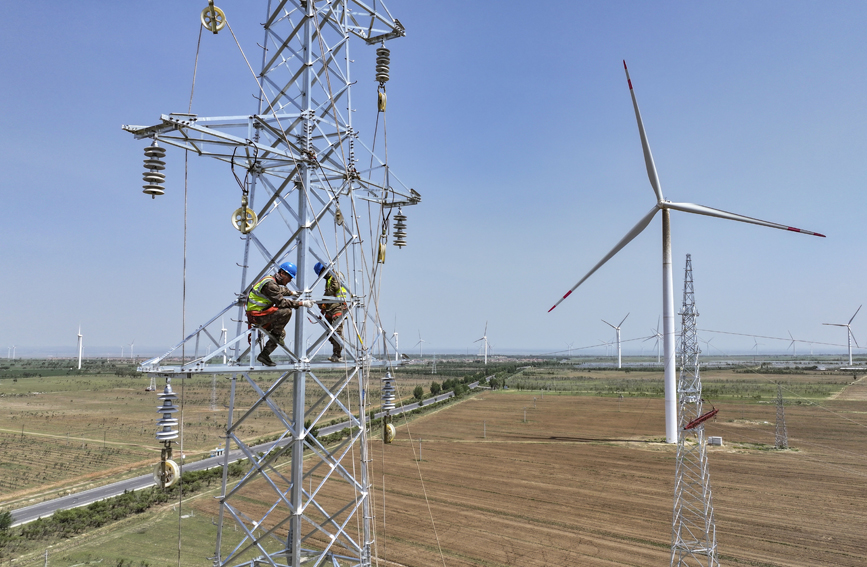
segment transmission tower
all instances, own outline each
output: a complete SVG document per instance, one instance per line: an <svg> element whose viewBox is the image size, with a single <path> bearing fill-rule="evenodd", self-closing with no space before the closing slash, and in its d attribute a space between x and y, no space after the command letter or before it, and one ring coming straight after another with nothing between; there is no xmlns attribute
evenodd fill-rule
<svg viewBox="0 0 867 567"><path fill-rule="evenodd" d="M254 84L259 92L256 110L214 117L166 113L152 126L123 126L138 139L148 139L144 192L154 197L163 194L166 145L214 159L238 175L225 186L236 193L241 205L232 216L233 226L242 233L239 293L223 308L163 355L143 362L138 370L157 376L185 378L197 373L230 375L222 489L213 565L260 565L287 566L314 565L369 566L374 541L366 421L370 372L394 364L374 353L384 352L377 309L380 270L389 238L398 247L406 246L406 217L400 208L420 203L420 195L400 182L373 148L384 147L386 94L391 55L384 42L405 36L405 30L380 1L370 5L354 0L266 2L260 71ZM299 308L292 319L294 329L273 355L277 366L265 367L256 360L267 332L245 324L246 297L250 287L287 259L297 264L297 275L290 285L308 305L345 301L347 307L341 318L329 323L314 307ZM352 87L377 91L377 107L359 108L376 114L375 137L364 144L352 124ZM263 411L283 425L284 432L264 450L249 446L238 431ZM234 47L234 34L218 33L232 18L210 3L201 14L204 41L225 41ZM350 75L350 47L359 42L376 49L376 66L357 76ZM352 432L336 445L324 446L312 433L321 422L337 418ZM235 485L228 481L229 454L237 448L249 459L250 467ZM347 298L324 297L322 279L330 270L347 290ZM333 336L342 343L345 362L329 363L319 351ZM237 328L224 339L217 327L225 314L236 314ZM316 261L327 267L318 277L312 269ZM181 351L193 358L176 362ZM335 331L341 323L345 329L342 337ZM205 355L205 344L216 348ZM288 470L278 465L289 459ZM252 400L242 408L239 400Z"/></svg>
<svg viewBox="0 0 867 567"><path fill-rule="evenodd" d="M716 414L716 409L704 415L702 404L702 390L699 368L699 350L696 321L698 314L695 304L691 256L687 253L686 260L682 311L682 330L679 348L680 370L677 393L678 397L679 420L672 531L671 566L686 567L698 566L717 567L715 525L703 421Z"/></svg>
<svg viewBox="0 0 867 567"><path fill-rule="evenodd" d="M781 384L778 384L778 389L776 401L776 421L775 444L775 449L788 449L787 428L786 430L785 419L784 403Z"/></svg>

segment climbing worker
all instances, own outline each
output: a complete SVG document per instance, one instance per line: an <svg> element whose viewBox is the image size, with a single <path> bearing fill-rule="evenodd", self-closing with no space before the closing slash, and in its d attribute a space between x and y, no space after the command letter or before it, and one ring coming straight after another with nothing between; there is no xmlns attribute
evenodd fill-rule
<svg viewBox="0 0 867 567"><path fill-rule="evenodd" d="M347 307L346 300L348 296L348 292L342 285L336 276L321 263L317 262L313 268L318 277L324 269L326 274L323 277L325 284L325 296L337 298L342 301L336 302L324 302L319 304L320 310L327 321L333 326L335 321L340 320ZM329 360L333 362L341 362L342 346L341 342L343 326L343 322L341 319L328 341L332 344L332 349L333 353Z"/></svg>
<svg viewBox="0 0 867 567"><path fill-rule="evenodd" d="M286 286L297 274L296 266L290 262L285 262L280 265L276 275L267 275L254 284L247 295L246 311L248 325L262 328L269 332L271 336L257 357L258 361L267 366L277 366L269 356L279 345L285 346L285 327L292 315L292 310L301 307L312 307L314 303L310 300L300 301L285 298L301 295L299 292L289 290Z"/></svg>

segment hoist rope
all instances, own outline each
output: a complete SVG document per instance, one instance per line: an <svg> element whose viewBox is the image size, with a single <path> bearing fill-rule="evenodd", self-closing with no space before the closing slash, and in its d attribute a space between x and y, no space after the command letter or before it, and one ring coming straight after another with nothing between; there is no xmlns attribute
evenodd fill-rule
<svg viewBox="0 0 867 567"><path fill-rule="evenodd" d="M443 553L433 517L431 508L420 467L420 462L416 455L414 443L409 425L408 412L402 410L402 414L413 454L423 494L430 519L432 528L434 534L437 547L442 561L443 567L446 567ZM404 408L401 395L399 391L399 386L397 386L398 392L397 391L398 399L401 399L401 410Z"/></svg>
<svg viewBox="0 0 867 567"><path fill-rule="evenodd" d="M177 565L181 567L182 535L181 517L182 513L183 486L184 448L184 419L185 397L185 384L186 380L182 377L181 384L180 422L179 430L180 450L178 488L178 548ZM186 316L186 282L187 260L187 235L188 203L188 160L189 152L188 149L185 153L184 174L184 204L183 227L183 263L182 286L182 338L186 336L185 328ZM190 99L187 113L191 112L196 80L202 33L202 27L199 25L199 30L192 82ZM185 341L182 345L182 365L185 364Z"/></svg>

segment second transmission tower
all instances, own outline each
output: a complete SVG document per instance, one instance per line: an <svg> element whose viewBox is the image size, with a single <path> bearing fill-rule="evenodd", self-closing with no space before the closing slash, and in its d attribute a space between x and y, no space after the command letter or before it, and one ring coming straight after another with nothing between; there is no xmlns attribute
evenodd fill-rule
<svg viewBox="0 0 867 567"><path fill-rule="evenodd" d="M697 337L696 319L698 315L695 304L691 257L688 253L686 260L682 311L682 329L679 349L680 371L677 390L679 419L670 566L685 567L701 566L717 567L715 524L707 456L706 440L703 422L714 415L716 410L703 414L702 388L699 367L699 347Z"/></svg>

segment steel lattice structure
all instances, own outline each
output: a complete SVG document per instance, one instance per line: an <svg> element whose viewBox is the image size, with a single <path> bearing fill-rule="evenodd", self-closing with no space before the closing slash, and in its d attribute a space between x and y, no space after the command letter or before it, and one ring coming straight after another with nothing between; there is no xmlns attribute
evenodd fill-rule
<svg viewBox="0 0 867 567"><path fill-rule="evenodd" d="M702 399L696 319L698 315L695 303L691 256L687 254L686 259L682 311L682 331L679 349L680 371L678 383L678 413L679 419L672 531L671 565L680 567L695 566L715 567L719 565L716 555L715 524L707 456L706 441L703 424L699 421L703 414Z"/></svg>
<svg viewBox="0 0 867 567"><path fill-rule="evenodd" d="M782 387L779 383L776 401L776 417L775 440L775 448L780 449L788 449L788 444L787 431L785 421L784 401L782 393Z"/></svg>
<svg viewBox="0 0 867 567"><path fill-rule="evenodd" d="M136 137L230 163L244 174L245 203L258 217L258 226L244 233L239 292L225 307L163 355L141 363L140 370L152 375L186 377L196 373L227 374L231 377L215 565L370 565L374 539L367 462L366 403L371 367L390 365L387 355L393 347L382 330L375 312L379 260L388 237L388 222L392 208L417 204L421 196L398 180L385 161L376 156L353 127L349 46L360 40L371 47L405 35L404 28L379 0L372 7L356 0L274 0L267 3L259 84L260 94L255 114L214 117L179 114L162 115L155 126L123 126ZM299 268L293 286L303 299L319 303L335 301L322 295L323 283L311 268L318 261L333 270L349 293L346 312L333 326L312 310L299 309L294 316L294 334L287 329L286 344L276 351L277 367L265 368L256 359L263 330L244 326L246 295L252 285L286 259ZM279 421L285 429L264 453L256 453L241 437L238 430L264 410ZM344 420L352 433L344 441L326 447L312 434L326 415ZM313 362L340 322L344 323L343 351L346 363ZM227 479L231 450L238 448L252 464L236 485ZM238 315L236 332L225 337L218 328L225 313ZM290 392L292 407L281 407L276 394ZM248 407L236 407L242 392L256 401ZM176 361L182 346L193 360ZM378 89L384 93L383 75L377 66ZM368 85L374 85L374 69L367 69ZM289 458L289 471L278 463Z"/></svg>

